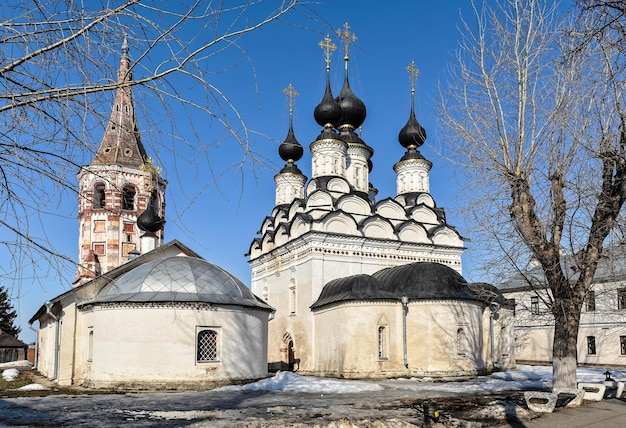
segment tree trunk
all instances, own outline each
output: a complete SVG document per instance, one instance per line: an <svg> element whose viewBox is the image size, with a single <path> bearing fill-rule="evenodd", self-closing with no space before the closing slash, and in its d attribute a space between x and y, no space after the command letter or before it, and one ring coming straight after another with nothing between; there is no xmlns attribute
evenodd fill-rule
<svg viewBox="0 0 626 428"><path fill-rule="evenodd" d="M554 304L554 308L553 312L555 321L555 326L553 346L553 387L576 388L577 348L577 343L581 309L579 305L575 304L571 299L560 299L556 298Z"/></svg>

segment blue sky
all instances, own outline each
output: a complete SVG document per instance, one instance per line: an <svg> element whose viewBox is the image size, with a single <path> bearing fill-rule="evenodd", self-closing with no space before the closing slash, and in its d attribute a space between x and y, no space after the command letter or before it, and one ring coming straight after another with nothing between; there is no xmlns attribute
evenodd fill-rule
<svg viewBox="0 0 626 428"><path fill-rule="evenodd" d="M448 221L464 236L471 239L471 231L465 229L457 202L461 187L453 177L455 166L437 154L455 142L440 139L434 101L456 48L461 14L471 19L472 12L470 0L429 1L425 0L402 0L383 2L345 0L313 3L309 7L331 27L308 21L300 16L292 16L290 20L300 25L273 23L239 41L251 59L256 75L256 87L252 68L246 63L241 63L224 73L215 76L215 83L239 110L249 128L258 132L250 134L251 150L262 162L246 162L243 168L230 168L242 158L242 153L232 141L224 140L208 151L208 157L200 163L173 159L167 150L158 151L158 146L143 136L149 154L158 159L168 182L166 240L178 239L210 261L223 267L249 284L250 272L245 255L264 217L269 215L274 205L274 175L283 165L276 150L288 131L288 106L283 90L291 83L300 95L296 98L293 118L296 137L305 148L305 156L297 163L303 173L310 177L310 154L308 147L321 130L313 118L313 110L322 97L325 81L325 64L318 43L326 34L348 22L357 39L351 49L350 80L353 92L365 102L368 111L361 136L376 151L373 158L374 168L369 180L379 189L378 199L395 196L395 175L391 167L405 153L397 141L397 134L407 121L410 108L410 84L406 68L413 60L421 73L417 81L416 116L427 131L428 139L420 152L434 164L431 173L431 193L438 205L446 208ZM27 327L27 321L44 301L69 289L74 274L71 268L66 280L60 282L51 276L48 281L13 291L21 297L14 301L22 328L21 340L34 341L34 333ZM51 239L58 243L57 250L75 259L78 246L77 203L69 196L46 221ZM336 96L343 80L343 53L338 49L333 55L331 67L331 85ZM190 141L204 144L218 140L217 128L198 118L201 134L184 136ZM479 280L472 273L472 243L468 242L464 263L464 277ZM212 182L206 161L219 178ZM100 142L101 133L93 137L94 145ZM141 114L138 127L142 130Z"/></svg>

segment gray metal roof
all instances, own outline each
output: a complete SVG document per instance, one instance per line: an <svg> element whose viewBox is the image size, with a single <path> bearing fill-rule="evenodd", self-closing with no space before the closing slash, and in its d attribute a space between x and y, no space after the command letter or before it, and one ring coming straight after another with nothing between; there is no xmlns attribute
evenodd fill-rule
<svg viewBox="0 0 626 428"><path fill-rule="evenodd" d="M370 276L362 274L341 278L331 281L325 285L318 299L310 308L318 308L333 303L345 301L370 300L400 300L404 295L410 300L467 300L476 301L481 299L471 291L466 281L458 272L446 265L430 262L417 262L409 264L383 269Z"/></svg>
<svg viewBox="0 0 626 428"><path fill-rule="evenodd" d="M256 307L272 310L269 306L256 297L246 285L233 275L218 266L199 258L189 257L169 257L167 258L150 261L135 268L112 281L102 289L91 303L120 302L199 302Z"/></svg>

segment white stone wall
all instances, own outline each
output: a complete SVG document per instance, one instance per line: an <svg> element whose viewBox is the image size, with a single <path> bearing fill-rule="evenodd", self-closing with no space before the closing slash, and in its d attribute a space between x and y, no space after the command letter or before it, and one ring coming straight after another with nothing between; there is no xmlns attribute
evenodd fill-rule
<svg viewBox="0 0 626 428"><path fill-rule="evenodd" d="M315 353L318 360L315 373L325 375L340 375L350 377L391 377L407 375L414 376L464 375L480 372L484 369L483 350L484 337L481 306L472 302L456 301L414 301L409 303L406 317L407 351L408 368L404 366L403 331L403 309L401 302L347 302L315 310ZM387 338L385 358L378 358L378 329L381 325L386 327ZM461 352L456 334L461 327L465 332Z"/></svg>

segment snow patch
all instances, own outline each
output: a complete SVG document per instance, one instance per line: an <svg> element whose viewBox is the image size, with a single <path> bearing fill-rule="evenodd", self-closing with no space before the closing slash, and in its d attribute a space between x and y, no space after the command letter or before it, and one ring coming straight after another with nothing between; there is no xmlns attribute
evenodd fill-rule
<svg viewBox="0 0 626 428"><path fill-rule="evenodd" d="M2 376L5 381L15 381L19 375L19 370L18 370L14 368L9 368L11 369L7 369L2 372Z"/></svg>
<svg viewBox="0 0 626 428"><path fill-rule="evenodd" d="M50 388L40 384L34 383L32 383L16 389L16 390L23 391L45 391L50 390Z"/></svg>
<svg viewBox="0 0 626 428"><path fill-rule="evenodd" d="M363 381L356 381L314 377L302 376L286 371L278 371L274 377L261 380L257 382L241 386L228 386L217 389L223 391L275 391L296 392L319 393L353 393L373 391L378 391L383 389L383 387L375 383Z"/></svg>

